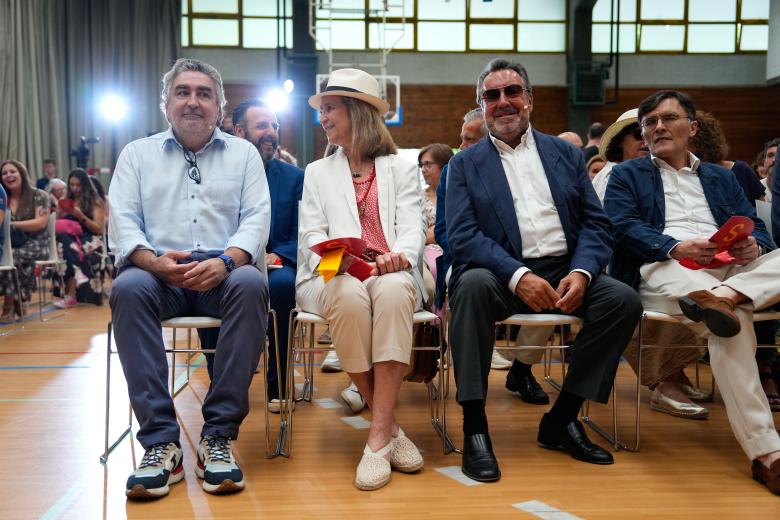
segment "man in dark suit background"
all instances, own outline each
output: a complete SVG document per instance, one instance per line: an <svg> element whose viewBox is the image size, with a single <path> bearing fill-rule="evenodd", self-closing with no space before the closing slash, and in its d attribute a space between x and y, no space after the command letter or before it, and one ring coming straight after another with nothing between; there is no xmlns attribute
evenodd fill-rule
<svg viewBox="0 0 780 520"><path fill-rule="evenodd" d="M298 208L302 195L304 170L276 158L279 138L279 123L273 110L263 101L257 98L250 98L237 105L232 114L233 134L249 141L256 147L263 161L271 197L271 226L265 259L267 266L271 308L276 311L277 317L281 378L277 375L276 357L272 324L269 319L268 398L270 412L279 413L280 397L277 382L281 379L282 393L286 387L286 370L289 314L295 305L295 279L297 263ZM219 329L200 330L201 342L206 345L214 343Z"/></svg>
<svg viewBox="0 0 780 520"><path fill-rule="evenodd" d="M454 261L450 284L452 316L450 331L458 399L464 411L463 473L476 480L495 481L501 474L491 446L485 409L494 322L516 313L560 312L581 317L584 325L573 345L572 360L559 397L541 422L537 439L544 448L563 449L578 460L599 464L613 463L611 453L590 442L576 416L585 399L607 402L621 354L636 327L642 310L638 295L629 287L601 274L611 255L611 227L590 182L580 150L563 141L531 129L529 121L534 99L526 70L519 64L503 59L491 60L477 82L477 100L483 109L489 135L450 160L446 198L448 239Z"/></svg>

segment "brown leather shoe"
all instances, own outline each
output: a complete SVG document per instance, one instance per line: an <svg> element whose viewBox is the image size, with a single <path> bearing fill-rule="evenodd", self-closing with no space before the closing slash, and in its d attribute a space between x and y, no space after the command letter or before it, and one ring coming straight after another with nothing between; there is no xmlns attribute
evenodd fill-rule
<svg viewBox="0 0 780 520"><path fill-rule="evenodd" d="M735 305L731 300L719 297L707 290L693 291L679 300L679 306L686 317L695 322L704 321L709 330L714 334L721 337L732 337L738 334L741 328L739 320L734 311Z"/></svg>
<svg viewBox="0 0 780 520"><path fill-rule="evenodd" d="M780 460L777 460L768 468L757 459L752 462L752 476L754 480L764 485L773 493L780 496Z"/></svg>

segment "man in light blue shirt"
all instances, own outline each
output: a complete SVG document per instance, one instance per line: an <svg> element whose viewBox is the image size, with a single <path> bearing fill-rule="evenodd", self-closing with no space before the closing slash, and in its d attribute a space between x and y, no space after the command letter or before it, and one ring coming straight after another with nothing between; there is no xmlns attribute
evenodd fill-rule
<svg viewBox="0 0 780 520"><path fill-rule="evenodd" d="M168 131L129 143L118 158L108 197L112 211L109 236L119 269L110 297L115 337L132 404L141 428L136 436L146 451L140 465L127 480L126 495L131 498L155 498L168 495L170 485L184 478L181 444L173 401L166 387L168 365L164 349L160 321L180 315L207 315L222 318L222 329L217 342L212 385L201 406L204 420L195 471L207 493L239 492L244 486L243 475L231 451L231 441L237 437L240 424L249 412L248 390L259 359L267 325L268 285L266 277L253 265L268 241L271 209L269 191L260 155L250 142L222 133L218 128L224 114L225 100L221 77L214 67L194 59L181 59L164 75L161 107L170 125Z"/></svg>

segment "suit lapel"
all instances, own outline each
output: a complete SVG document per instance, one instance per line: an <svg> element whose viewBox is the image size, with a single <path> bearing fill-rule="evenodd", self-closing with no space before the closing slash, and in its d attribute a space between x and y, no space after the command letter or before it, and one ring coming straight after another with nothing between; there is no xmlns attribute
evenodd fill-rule
<svg viewBox="0 0 780 520"><path fill-rule="evenodd" d="M267 179L272 207L272 217L271 232L278 227L276 225L276 220L279 212L278 208L274 208L274 201L278 200L278 194L280 178L280 172L276 163L276 159L272 159L268 164L268 168L266 172Z"/></svg>
<svg viewBox="0 0 780 520"><path fill-rule="evenodd" d="M478 178L487 193L498 218L502 225L517 258L522 259L522 241L516 213L511 192L499 154L489 137L485 137L481 142L473 146L479 146L472 159L475 165L479 165L476 169Z"/></svg>
<svg viewBox="0 0 780 520"><path fill-rule="evenodd" d="M564 216L567 209L564 199L564 195L560 190L560 180L556 178L555 173L560 159L560 155L548 141L549 137L535 130L532 130L536 146L550 190L555 205L560 217L561 223L565 221Z"/></svg>

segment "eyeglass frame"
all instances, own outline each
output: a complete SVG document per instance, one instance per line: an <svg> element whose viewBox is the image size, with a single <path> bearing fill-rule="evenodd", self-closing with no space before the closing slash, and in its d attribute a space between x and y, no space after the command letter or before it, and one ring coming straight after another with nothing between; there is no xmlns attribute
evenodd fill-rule
<svg viewBox="0 0 780 520"><path fill-rule="evenodd" d="M197 184L201 184L201 173L197 164L196 154L191 150L184 148L183 151L185 160L189 166L187 172L188 177L192 180Z"/></svg>
<svg viewBox="0 0 780 520"><path fill-rule="evenodd" d="M418 162L418 167L421 169L425 168L429 168L434 165L442 166L439 162L433 161L420 161L422 162Z"/></svg>
<svg viewBox="0 0 780 520"><path fill-rule="evenodd" d="M682 119L687 119L688 121L692 121L692 119L688 114L682 115L676 112L667 112L657 117L655 116L647 116L641 121L640 126L643 130L652 131L657 127L659 120L664 123L664 127L676 122Z"/></svg>
<svg viewBox="0 0 780 520"><path fill-rule="evenodd" d="M502 92L507 99L515 99L521 97L523 93L530 94L531 90L520 84L516 83L502 87L490 89L484 89L480 94L480 99L486 104L492 104L499 101ZM498 92L498 95L493 99L489 99L484 95L489 92ZM514 88L518 86L520 90L512 94L508 93L506 89Z"/></svg>

